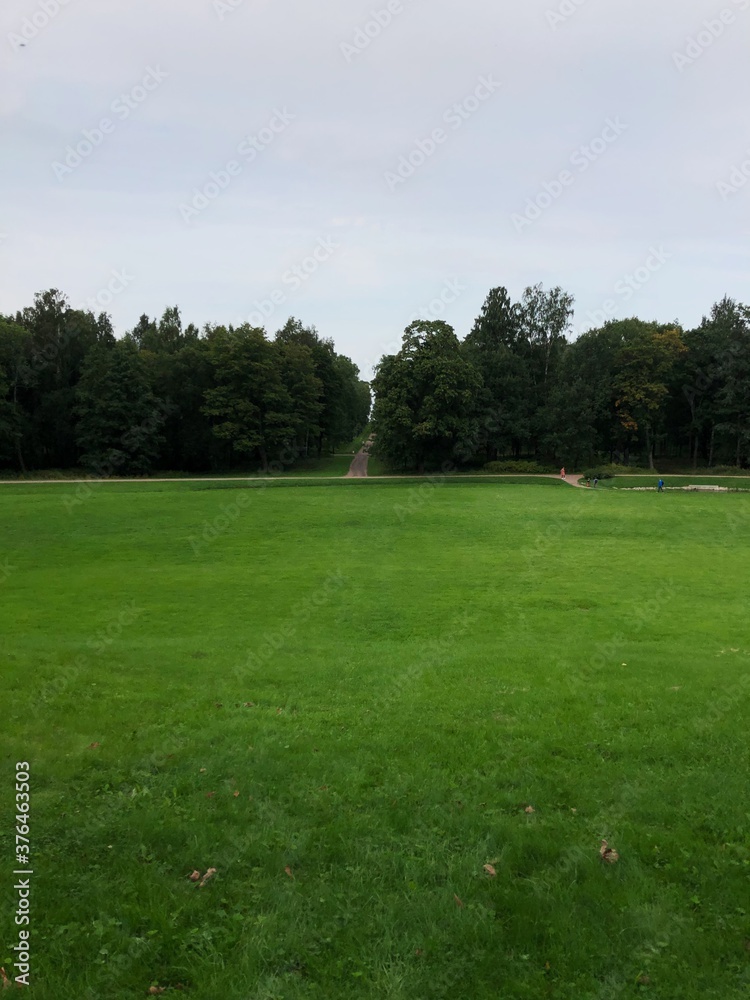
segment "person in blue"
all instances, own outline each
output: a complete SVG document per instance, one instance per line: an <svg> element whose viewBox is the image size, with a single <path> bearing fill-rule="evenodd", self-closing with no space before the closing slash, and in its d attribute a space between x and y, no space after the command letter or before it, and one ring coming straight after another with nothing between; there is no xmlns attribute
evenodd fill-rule
<svg viewBox="0 0 750 1000"><path fill-rule="evenodd" d="M661 477L658 481L658 492L660 493L664 491L664 481Z"/></svg>

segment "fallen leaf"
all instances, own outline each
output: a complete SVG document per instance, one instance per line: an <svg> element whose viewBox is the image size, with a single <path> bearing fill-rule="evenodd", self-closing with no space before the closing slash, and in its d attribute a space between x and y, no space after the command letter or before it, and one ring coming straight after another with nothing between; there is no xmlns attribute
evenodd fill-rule
<svg viewBox="0 0 750 1000"><path fill-rule="evenodd" d="M278 709L277 707L277 714L281 714L283 712L283 708L279 707Z"/></svg>
<svg viewBox="0 0 750 1000"><path fill-rule="evenodd" d="M240 791L235 791L232 795L236 798L240 796Z"/></svg>
<svg viewBox="0 0 750 1000"><path fill-rule="evenodd" d="M491 877L496 877L497 873L495 868L490 864L485 864L482 869Z"/></svg>
<svg viewBox="0 0 750 1000"><path fill-rule="evenodd" d="M149 995L158 995L162 994L166 992L166 988L154 986L149 988Z"/></svg>
<svg viewBox="0 0 750 1000"><path fill-rule="evenodd" d="M255 707L255 703L251 702L245 702L243 705L243 707L249 708L250 707Z"/></svg>
<svg viewBox="0 0 750 1000"><path fill-rule="evenodd" d="M644 974L640 974L635 982L639 985L651 985L651 980L649 976Z"/></svg>
<svg viewBox="0 0 750 1000"><path fill-rule="evenodd" d="M88 747L88 749L96 749L100 748L100 743L98 742L92 742Z"/></svg>
<svg viewBox="0 0 750 1000"><path fill-rule="evenodd" d="M323 790L324 791L328 790L328 786L327 785L323 785L319 787L319 790Z"/></svg>
<svg viewBox="0 0 750 1000"><path fill-rule="evenodd" d="M223 704L218 702L214 704L216 708L219 709L223 708Z"/></svg>
<svg viewBox="0 0 750 1000"><path fill-rule="evenodd" d="M290 867L286 866L284 870L285 872L289 877L289 878L294 879L294 876L292 871Z"/></svg>
<svg viewBox="0 0 750 1000"><path fill-rule="evenodd" d="M207 792L205 797L209 799L215 797L216 793L212 791L211 792Z"/></svg>
<svg viewBox="0 0 750 1000"><path fill-rule="evenodd" d="M600 855L603 861L612 864L616 863L619 859L619 853L615 850L609 847L607 840L602 840L600 850Z"/></svg>
<svg viewBox="0 0 750 1000"><path fill-rule="evenodd" d="M417 948L416 950L415 948L415 954L418 958L419 957L423 956L424 953L422 949Z"/></svg>
<svg viewBox="0 0 750 1000"><path fill-rule="evenodd" d="M462 900L455 894L454 895L454 900L456 904L459 908L464 908L464 904Z"/></svg>
<svg viewBox="0 0 750 1000"><path fill-rule="evenodd" d="M2 978L2 985L3 989L11 987L11 983L7 976L4 968L0 966L0 975Z"/></svg>
<svg viewBox="0 0 750 1000"><path fill-rule="evenodd" d="M200 887L203 887L217 872L217 868L209 868L203 877L200 883Z"/></svg>
<svg viewBox="0 0 750 1000"><path fill-rule="evenodd" d="M206 773L207 769L205 768L201 768L199 773Z"/></svg>
<svg viewBox="0 0 750 1000"><path fill-rule="evenodd" d="M682 689L682 687L680 686L675 686L670 688L671 691L678 691Z"/></svg>
<svg viewBox="0 0 750 1000"><path fill-rule="evenodd" d="M201 879L201 872L197 870L194 870L189 877L191 881L196 882Z"/></svg>
<svg viewBox="0 0 750 1000"><path fill-rule="evenodd" d="M577 814L577 808L571 808L571 812L574 814Z"/></svg>
<svg viewBox="0 0 750 1000"><path fill-rule="evenodd" d="M530 805L525 808L525 813L530 814L532 814L536 811L533 806Z"/></svg>

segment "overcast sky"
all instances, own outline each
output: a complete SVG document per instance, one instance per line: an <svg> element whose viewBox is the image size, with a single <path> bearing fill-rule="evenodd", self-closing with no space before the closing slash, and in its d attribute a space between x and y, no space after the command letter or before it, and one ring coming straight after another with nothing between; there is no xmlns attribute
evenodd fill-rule
<svg viewBox="0 0 750 1000"><path fill-rule="evenodd" d="M396 347L403 329L416 314L447 320L465 337L490 287L504 284L516 299L528 284L560 285L576 297L576 331L609 314L695 325L723 293L748 302L750 188L750 0L518 0L514 3L479 0L94 0L5 0L0 13L2 161L0 225L0 312L13 312L49 286L64 290L74 306L97 297L123 335L144 311L152 316L177 303L186 323L258 321L264 309L271 334L292 314L317 327L369 375L372 362Z"/></svg>

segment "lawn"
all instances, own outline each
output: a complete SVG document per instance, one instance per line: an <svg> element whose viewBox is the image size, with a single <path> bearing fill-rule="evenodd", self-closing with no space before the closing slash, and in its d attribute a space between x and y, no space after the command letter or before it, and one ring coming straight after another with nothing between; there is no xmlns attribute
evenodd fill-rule
<svg viewBox="0 0 750 1000"><path fill-rule="evenodd" d="M746 490L750 489L750 476L730 476L698 474L678 475L662 475L655 473L648 476L616 476L610 479L600 480L599 487L616 488L656 487L659 478L663 478L667 488L695 485L717 485L729 488Z"/></svg>
<svg viewBox="0 0 750 1000"><path fill-rule="evenodd" d="M532 486L495 481L417 487L388 480L246 488L241 484L96 484L79 496L69 484L0 486L0 624L4 706L0 849L4 879L0 961L11 974L15 909L12 786L15 761L31 763L32 989L33 1000L122 1000L144 996L152 985L192 1000L519 1000L745 999L750 989L750 863L747 718L750 705L750 496L585 491L542 479ZM598 856L603 837L620 855L612 865ZM188 876L217 869L203 886Z"/></svg>

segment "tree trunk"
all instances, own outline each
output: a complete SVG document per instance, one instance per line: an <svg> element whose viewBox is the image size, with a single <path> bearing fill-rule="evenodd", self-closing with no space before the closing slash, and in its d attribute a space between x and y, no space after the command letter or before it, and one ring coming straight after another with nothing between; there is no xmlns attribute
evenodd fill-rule
<svg viewBox="0 0 750 1000"><path fill-rule="evenodd" d="M715 431L715 425L712 425L710 440L709 455L708 462L709 468L713 467L714 461L714 453Z"/></svg>
<svg viewBox="0 0 750 1000"><path fill-rule="evenodd" d="M645 428L646 438L646 444L648 453L649 469L654 471L653 442L651 439L650 429L647 425Z"/></svg>
<svg viewBox="0 0 750 1000"><path fill-rule="evenodd" d="M693 452L693 470L697 469L698 458L699 446L699 436L696 432L695 436L695 440Z"/></svg>

